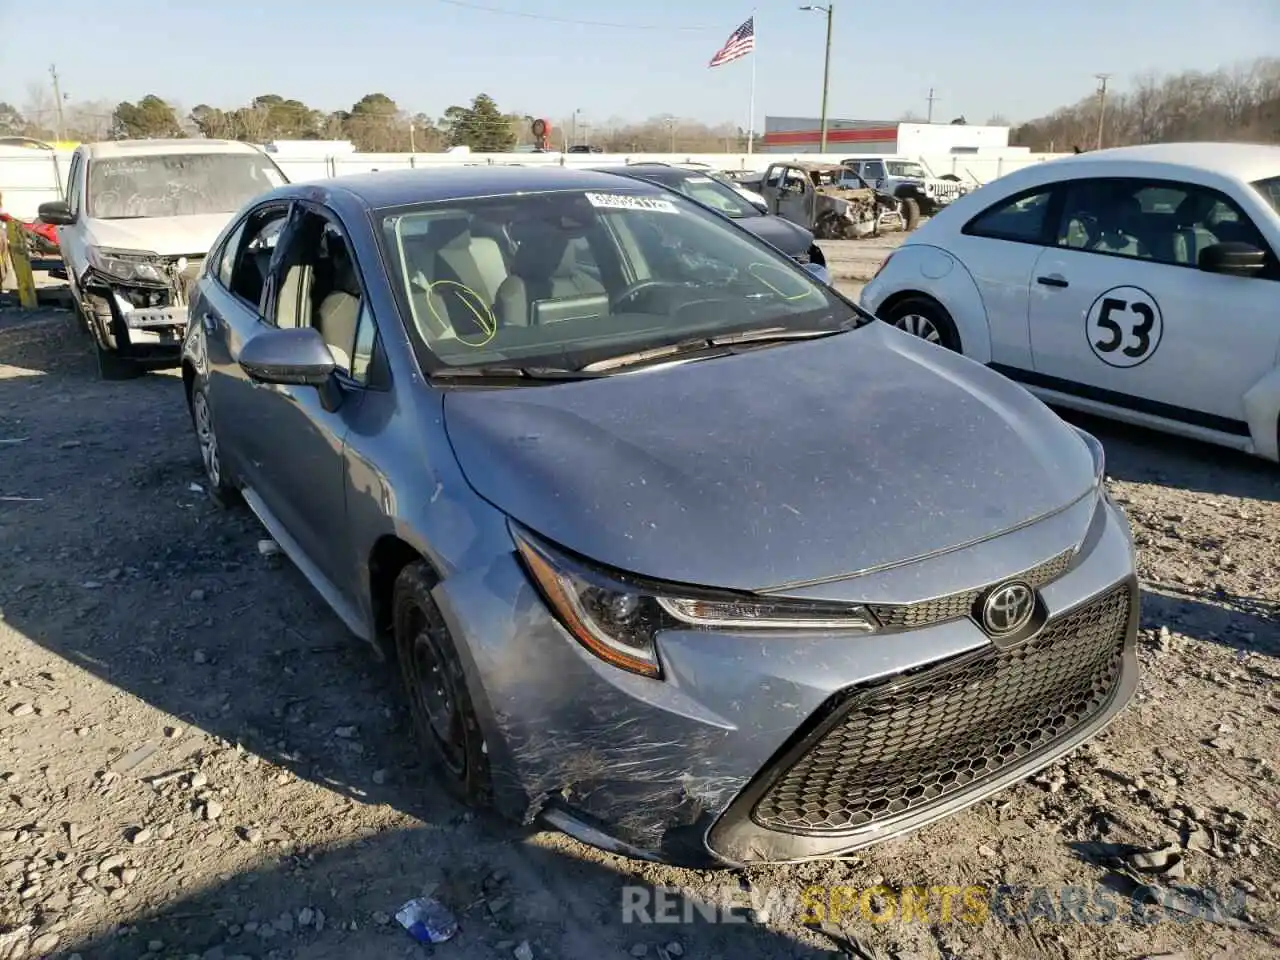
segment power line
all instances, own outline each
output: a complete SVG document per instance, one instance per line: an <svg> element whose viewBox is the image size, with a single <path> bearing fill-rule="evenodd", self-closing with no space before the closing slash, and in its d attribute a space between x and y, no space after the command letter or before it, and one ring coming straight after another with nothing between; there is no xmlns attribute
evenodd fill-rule
<svg viewBox="0 0 1280 960"><path fill-rule="evenodd" d="M558 17L501 8L459 0L436 0L438 2L457 7L501 15L562 24L631 30L643 30L681 32L706 32L717 28L705 26L673 26L669 24L643 24L597 21Z"/></svg>

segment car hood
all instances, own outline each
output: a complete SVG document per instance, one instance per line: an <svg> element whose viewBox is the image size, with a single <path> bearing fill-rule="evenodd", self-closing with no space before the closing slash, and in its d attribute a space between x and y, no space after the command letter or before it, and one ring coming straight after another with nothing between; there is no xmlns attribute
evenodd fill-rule
<svg viewBox="0 0 1280 960"><path fill-rule="evenodd" d="M980 541L1059 510L1089 492L1095 482L1092 455L1072 429L1022 388L971 361L879 323L843 335L602 379L506 390L449 392L444 402L446 428L464 474L478 493L511 517L555 543L613 568L663 580L742 590L784 590L790 585L860 573Z"/></svg>
<svg viewBox="0 0 1280 960"><path fill-rule="evenodd" d="M164 256L191 255L204 255L234 214L217 214L113 220L90 219L87 224L87 241L93 245L108 248L156 253Z"/></svg>
<svg viewBox="0 0 1280 960"><path fill-rule="evenodd" d="M792 257L806 255L813 243L813 234L804 228L781 217L768 215L737 218L735 223Z"/></svg>

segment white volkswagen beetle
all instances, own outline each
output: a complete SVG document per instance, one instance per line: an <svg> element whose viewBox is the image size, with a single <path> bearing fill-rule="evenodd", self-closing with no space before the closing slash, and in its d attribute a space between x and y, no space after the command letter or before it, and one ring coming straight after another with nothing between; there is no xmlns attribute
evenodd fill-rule
<svg viewBox="0 0 1280 960"><path fill-rule="evenodd" d="M1002 177L950 205L906 239L864 289L860 302L883 320L997 369L1052 403L1227 446L1275 460L1280 458L1280 146L1198 143L1153 145L1097 151L1038 164Z"/></svg>

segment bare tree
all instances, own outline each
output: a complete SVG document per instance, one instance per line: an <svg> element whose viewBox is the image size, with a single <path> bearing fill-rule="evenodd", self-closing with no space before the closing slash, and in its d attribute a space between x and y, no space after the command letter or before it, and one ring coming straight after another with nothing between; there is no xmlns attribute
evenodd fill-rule
<svg viewBox="0 0 1280 960"><path fill-rule="evenodd" d="M1219 140L1280 142L1280 58L1272 57L1235 65L1210 73L1191 71L1161 77L1149 72L1134 78L1127 91L1117 91L1108 97L1104 119L1105 142L1111 146L1160 142ZM1038 150L1057 149L1094 142L1097 136L1100 103L1095 94L1014 129L1011 142Z"/></svg>

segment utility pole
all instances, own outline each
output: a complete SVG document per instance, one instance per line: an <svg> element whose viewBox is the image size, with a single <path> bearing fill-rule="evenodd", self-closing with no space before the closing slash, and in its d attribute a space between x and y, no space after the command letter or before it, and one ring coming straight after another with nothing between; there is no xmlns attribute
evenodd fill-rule
<svg viewBox="0 0 1280 960"><path fill-rule="evenodd" d="M575 108L572 116L570 145L576 145L578 141L577 138L577 130L578 116L581 111L581 108Z"/></svg>
<svg viewBox="0 0 1280 960"><path fill-rule="evenodd" d="M415 124L411 122L409 125L410 149L410 154L416 154L415 129Z"/></svg>
<svg viewBox="0 0 1280 960"><path fill-rule="evenodd" d="M675 154L676 150L675 127L677 122L675 117L666 117L663 122L667 126L670 139L670 153Z"/></svg>
<svg viewBox="0 0 1280 960"><path fill-rule="evenodd" d="M1097 148L1102 149L1103 145L1107 84L1111 74L1100 73L1095 75L1099 82L1098 94L1099 98L1099 115L1097 139Z"/></svg>
<svg viewBox="0 0 1280 960"><path fill-rule="evenodd" d="M49 71L51 76L56 108L57 118L57 139L60 143L64 138L64 133L65 125L63 111L63 102L58 75L56 69L56 65L51 65Z"/></svg>
<svg viewBox="0 0 1280 960"><path fill-rule="evenodd" d="M932 124L933 110L934 104L936 100L934 88L930 87L927 98L927 122Z"/></svg>
<svg viewBox="0 0 1280 960"><path fill-rule="evenodd" d="M810 5L800 6L800 10L824 13L826 17L826 33L820 127L820 153L826 154L827 150L828 130L828 103L833 16L833 4L825 5Z"/></svg>

